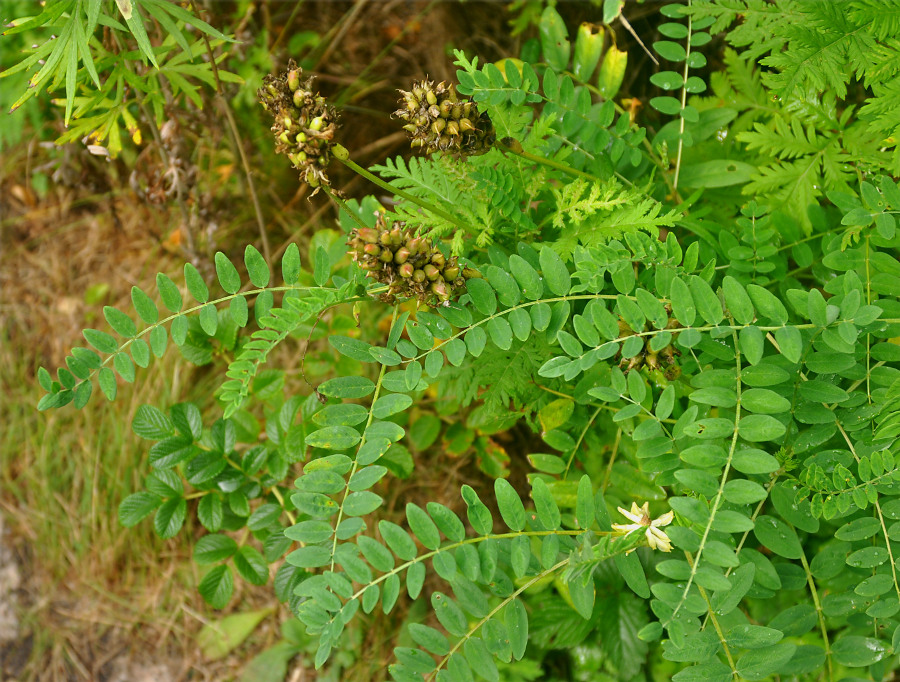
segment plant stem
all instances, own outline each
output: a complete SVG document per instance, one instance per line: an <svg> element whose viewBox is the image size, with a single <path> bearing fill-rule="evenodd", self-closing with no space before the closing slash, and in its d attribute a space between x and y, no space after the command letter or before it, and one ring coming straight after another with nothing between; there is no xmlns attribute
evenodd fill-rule
<svg viewBox="0 0 900 682"><path fill-rule="evenodd" d="M543 157L538 156L525 151L521 148L517 149L506 145L499 141L496 141L494 146L499 149L521 157L527 160L550 167L576 177L580 177L593 182L602 183L602 179L598 177L573 168L565 164Z"/></svg>
<svg viewBox="0 0 900 682"><path fill-rule="evenodd" d="M216 97L226 117L233 140L238 152L250 195L258 225L264 255L267 262L271 263L271 254L260 203L258 198L249 163L238 128L229 104L224 95L224 90L218 72L217 62L206 32L201 34L208 54L216 88ZM200 15L194 0L190 0L191 9L199 19Z"/></svg>
<svg viewBox="0 0 900 682"><path fill-rule="evenodd" d="M385 190L397 195L442 218L452 223L463 230L468 230L468 227L460 223L458 219L440 208L428 202L405 191L393 186L387 182L348 158L346 159L339 159L342 163L355 172Z"/></svg>

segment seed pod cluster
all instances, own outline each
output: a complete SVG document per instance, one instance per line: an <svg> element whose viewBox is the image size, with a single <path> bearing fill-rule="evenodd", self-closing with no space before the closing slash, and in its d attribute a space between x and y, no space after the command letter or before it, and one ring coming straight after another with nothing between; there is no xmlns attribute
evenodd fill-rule
<svg viewBox="0 0 900 682"><path fill-rule="evenodd" d="M261 104L275 119L271 129L276 139L276 152L286 154L296 168L300 169L306 182L313 187L330 184L325 170L330 160L335 134L338 127L336 110L324 98L312 90L313 78L302 80L302 70L291 60L286 71L280 74L267 76L258 92L258 98Z"/></svg>
<svg viewBox="0 0 900 682"><path fill-rule="evenodd" d="M486 153L494 143L496 137L493 125L487 112L479 112L476 103L471 99L460 99L453 85L442 82L435 85L432 81L425 80L414 83L411 91L402 91L401 108L394 112L395 116L406 122L403 127L410 135L412 148L423 148L428 154L437 151L448 151L461 155L476 155Z"/></svg>
<svg viewBox="0 0 900 682"><path fill-rule="evenodd" d="M645 367L650 371L660 371L668 381L673 381L681 375L681 369L677 362L677 357L682 354L670 343L659 351L653 350L650 346L651 337L647 337L643 349L636 355L630 358L620 358L619 367L626 374L633 370L639 371ZM634 335L635 331L620 317L618 322L620 339ZM666 329L677 329L683 326L678 320L671 316L671 309L667 304L666 309L669 319ZM649 323L645 325L645 330L650 330ZM677 337L677 333L673 333L673 340Z"/></svg>
<svg viewBox="0 0 900 682"><path fill-rule="evenodd" d="M448 302L463 293L467 279L480 276L479 272L461 266L456 257L447 258L429 239L415 236L405 223L398 221L389 226L380 214L374 228L360 228L353 230L347 243L354 260L367 272L367 276L387 285L390 289L380 296L384 302L393 303L398 299L415 298L421 303L434 307Z"/></svg>

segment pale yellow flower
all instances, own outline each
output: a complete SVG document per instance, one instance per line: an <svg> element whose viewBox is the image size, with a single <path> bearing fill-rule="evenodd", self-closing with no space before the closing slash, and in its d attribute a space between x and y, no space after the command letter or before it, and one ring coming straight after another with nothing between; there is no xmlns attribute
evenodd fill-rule
<svg viewBox="0 0 900 682"><path fill-rule="evenodd" d="M645 502L643 506L639 507L633 502L629 511L619 507L617 511L634 523L626 524L613 524L612 528L616 531L626 535L637 530L646 529L645 533L649 547L665 552L670 552L672 548L670 540L661 527L668 525L673 521L674 513L670 511L664 514L657 519L651 520L649 510L649 503Z"/></svg>

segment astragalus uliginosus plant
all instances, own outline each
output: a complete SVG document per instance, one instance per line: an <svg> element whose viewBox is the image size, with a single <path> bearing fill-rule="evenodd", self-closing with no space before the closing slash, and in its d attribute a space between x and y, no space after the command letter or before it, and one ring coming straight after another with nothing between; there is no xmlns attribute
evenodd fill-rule
<svg viewBox="0 0 900 682"><path fill-rule="evenodd" d="M233 569L251 583L267 583L273 565L275 593L319 640L315 665L324 666L346 627L377 607L389 613L401 599L428 599L436 620L408 625L413 647L398 647L389 674L396 680L497 680L507 663L584 643L599 651L598 670L618 680L650 675L677 680L850 679L851 669L880 680L898 664L900 476L895 452L900 431L900 323L895 140L849 101L884 98L860 81L852 93L808 67L801 86L789 88L789 65L775 59L762 81L752 55L728 51L725 70L703 80L710 26L729 26L733 6L767 8L751 20L783 33L785 50L832 39L875 45L865 72L896 69L896 35L877 22L858 18L875 5L859 1L845 18L817 6L817 22L798 28L804 2L667 4L654 48L663 63L653 82L664 91L648 103L662 118L623 109L615 99L626 66L623 52L602 45L605 31L581 27L572 46L555 9L542 14L539 45L528 42L521 56L483 65L457 52L458 86L424 79L402 92L396 115L424 155L363 170L341 145L337 115L295 68L268 80L262 92L280 151L339 205L350 256L319 242L305 270L295 244L282 257L280 283L252 245L244 253L248 283L224 254L216 254L217 294L191 265L185 267L186 305L181 289L162 273L157 283L164 316L150 294L134 289L134 318L113 308L103 311L115 335L91 329L55 378L42 369L43 408L86 404L95 380L109 398L171 341L192 355L216 343L233 354L219 395L223 416L208 426L192 404L142 408L133 427L152 444L146 488L123 502L119 517L128 526L150 515L162 538L176 534L190 510L210 533L197 542L195 560L210 567L199 588L211 605L223 607L232 595ZM494 488L461 487L466 520L439 501L405 505L405 520L380 514L391 477L415 477L410 448L440 463L447 453L475 458ZM299 343L341 310L356 313L360 326L327 336L344 370L305 396L271 389L277 377L262 366L275 345ZM327 179L328 162L343 163L396 197L390 206L344 200ZM790 169L823 177L816 192L783 193ZM535 434L505 451L493 437L517 427ZM505 476L527 465L529 489L516 489ZM842 135L856 145L838 152L829 145Z"/></svg>

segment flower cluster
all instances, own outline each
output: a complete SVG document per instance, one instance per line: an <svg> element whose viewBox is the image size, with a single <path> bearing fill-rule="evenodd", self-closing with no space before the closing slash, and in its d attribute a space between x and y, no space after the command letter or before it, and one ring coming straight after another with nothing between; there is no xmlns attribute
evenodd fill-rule
<svg viewBox="0 0 900 682"><path fill-rule="evenodd" d="M653 337L647 336L642 351L631 357L626 358L619 356L619 367L626 374L633 370L639 371L645 367L651 372L660 371L667 381L673 381L681 375L681 369L678 364L677 357L681 355L680 351L671 343L659 350L654 350L651 343ZM618 322L620 339L635 335L635 331L620 317ZM665 329L678 329L684 326L671 315L671 309L667 304L666 309L669 319ZM642 331L651 330L649 320ZM677 332L673 332L672 339L677 338Z"/></svg>
<svg viewBox="0 0 900 682"><path fill-rule="evenodd" d="M393 114L407 123L402 127L410 134L412 147L422 147L426 152L447 151L462 155L474 155L486 153L494 143L496 135L490 118L486 112L479 112L476 103L470 99L460 99L453 85L442 82L436 84L426 80L414 83L411 91L400 91L403 97L400 101L402 106Z"/></svg>
<svg viewBox="0 0 900 682"><path fill-rule="evenodd" d="M655 520L650 519L649 504L645 502L643 506L639 507L632 501L631 511L618 507L618 511L633 523L627 524L611 524L614 531L627 535L635 531L644 530L648 544L651 549L657 549L664 552L670 552L672 548L671 542L667 535L660 528L670 524L675 516L671 510Z"/></svg>
<svg viewBox="0 0 900 682"><path fill-rule="evenodd" d="M258 93L260 104L275 118L271 129L276 139L276 152L286 154L296 168L300 169L306 182L313 187L330 184L325 170L329 162L334 144L334 136L338 127L336 110L324 98L312 90L312 78L302 80L302 70L291 60L286 71L278 75L267 75Z"/></svg>
<svg viewBox="0 0 900 682"><path fill-rule="evenodd" d="M421 303L433 306L443 304L456 297L464 291L466 279L481 276L477 271L462 267L456 257L447 258L429 239L415 236L404 222L396 221L389 227L380 214L374 228L361 228L353 230L347 243L353 258L367 273L369 277L388 285L388 291L380 296L385 302L392 303L398 298L415 298Z"/></svg>

